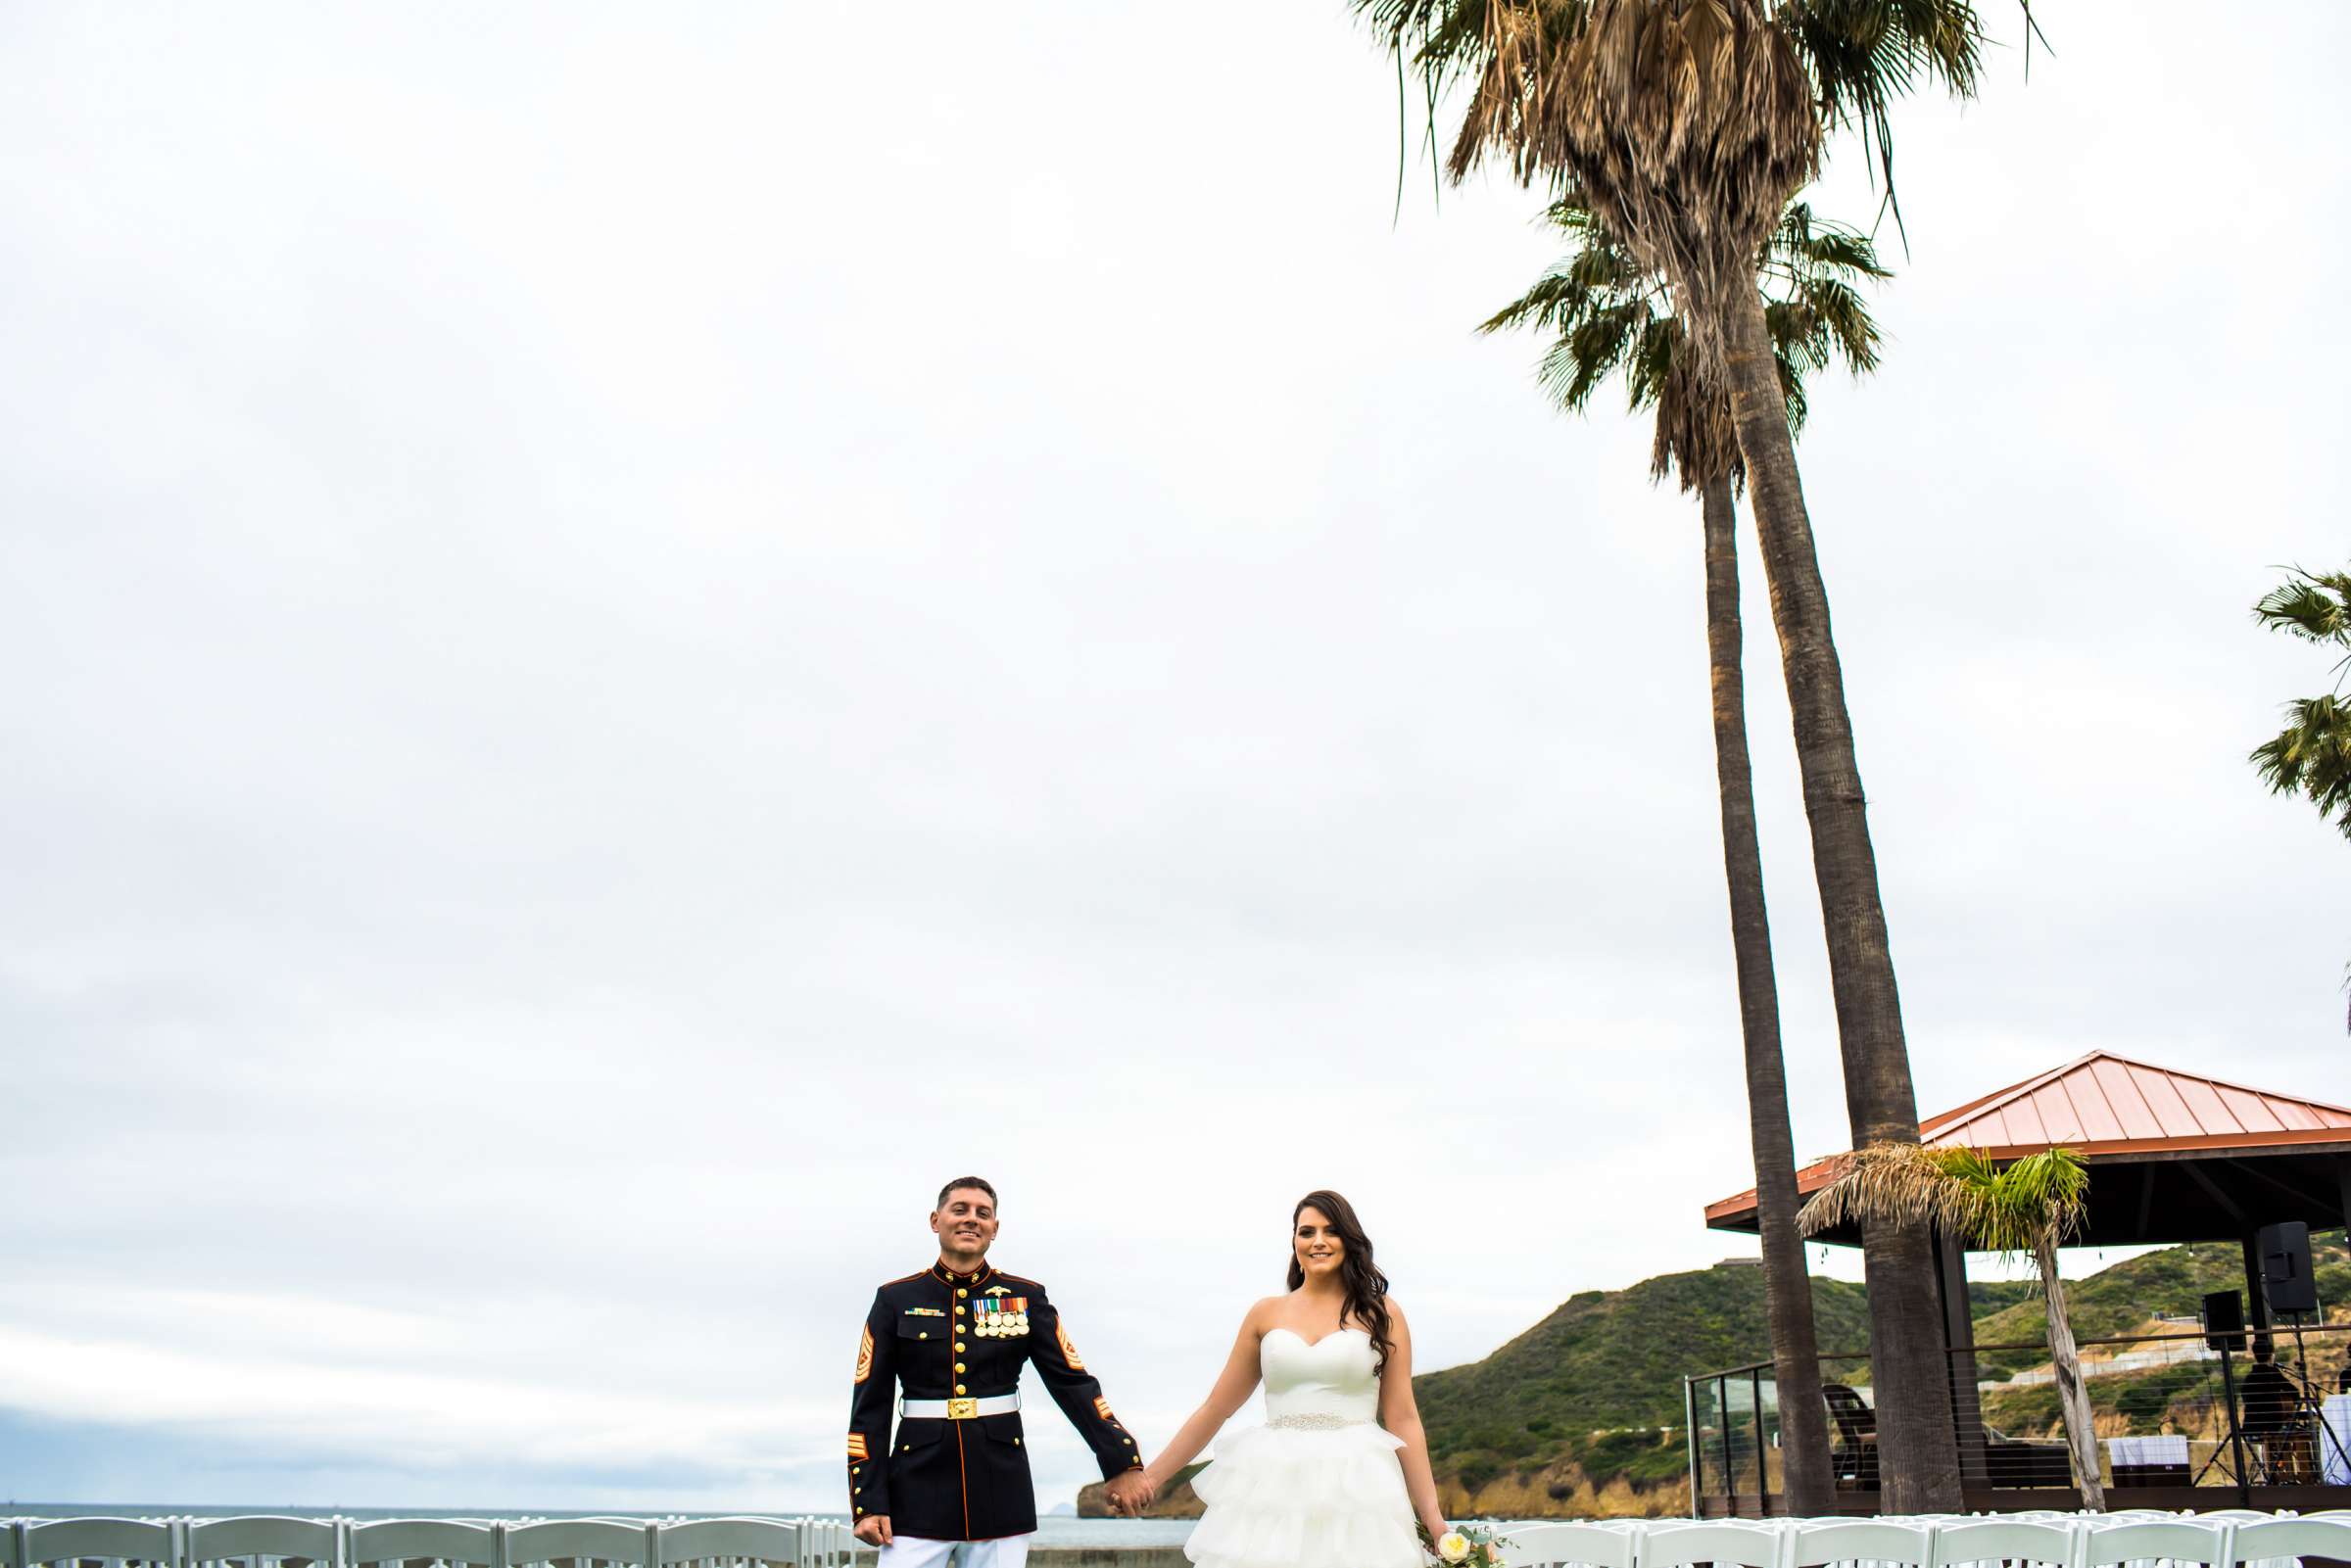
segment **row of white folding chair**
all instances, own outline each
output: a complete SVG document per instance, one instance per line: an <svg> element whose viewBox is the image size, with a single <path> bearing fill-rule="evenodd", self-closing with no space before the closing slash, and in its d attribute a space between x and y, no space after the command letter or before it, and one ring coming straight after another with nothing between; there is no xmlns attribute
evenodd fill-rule
<svg viewBox="0 0 2351 1568"><path fill-rule="evenodd" d="M2351 1559L2351 1518L2255 1516L2247 1520L2176 1514L2116 1520L2104 1515L2064 1515L2036 1519L2011 1516L1685 1522L1534 1523L1505 1527L1507 1568L1572 1563L1590 1568L1680 1568L1703 1562L1722 1568L1815 1568L1819 1565L1863 1563L1913 1568L1950 1568L1954 1564L2041 1563L2057 1568L2103 1568L2162 1564L2255 1565L2307 1556Z"/></svg>
<svg viewBox="0 0 2351 1568"><path fill-rule="evenodd" d="M493 1520L421 1519L361 1522L278 1516L239 1516L220 1520L98 1518L11 1520L0 1532L0 1568L32 1568L96 1560L115 1568L126 1562L193 1568L197 1565L238 1563L260 1568L294 1560L343 1568L422 1560L447 1568L523 1568L559 1560L608 1563L633 1568L674 1568L694 1564L786 1564L797 1568L846 1568L855 1550L847 1529L834 1520L721 1518L651 1523L608 1518L508 1522Z"/></svg>

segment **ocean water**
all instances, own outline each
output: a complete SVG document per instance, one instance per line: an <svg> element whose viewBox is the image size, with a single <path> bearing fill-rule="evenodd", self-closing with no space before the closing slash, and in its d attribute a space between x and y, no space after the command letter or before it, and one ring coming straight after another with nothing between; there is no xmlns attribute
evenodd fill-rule
<svg viewBox="0 0 2351 1568"><path fill-rule="evenodd" d="M0 1516L56 1517L87 1516L137 1517L186 1516L212 1518L264 1514L317 1518L338 1517L364 1521L396 1518L559 1519L588 1517L649 1520L676 1517L709 1517L709 1511L631 1510L554 1510L447 1506L383 1508L291 1504L53 1502L9 1500L0 1503ZM1083 1519L1071 1516L1043 1516L1033 1543L1036 1547L1105 1548L1176 1546L1188 1539L1194 1520ZM845 1513L777 1510L771 1516L847 1521Z"/></svg>

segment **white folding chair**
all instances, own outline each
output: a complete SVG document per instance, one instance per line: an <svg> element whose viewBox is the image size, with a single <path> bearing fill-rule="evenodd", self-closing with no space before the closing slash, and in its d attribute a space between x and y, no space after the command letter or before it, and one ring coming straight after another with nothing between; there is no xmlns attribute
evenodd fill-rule
<svg viewBox="0 0 2351 1568"><path fill-rule="evenodd" d="M650 1568L687 1563L726 1564L730 1568L755 1568L762 1563L801 1568L823 1562L822 1524L813 1520L792 1523L746 1517L721 1517L654 1527L654 1560Z"/></svg>
<svg viewBox="0 0 2351 1568"><path fill-rule="evenodd" d="M190 1565L223 1565L240 1562L248 1568L271 1568L294 1560L328 1568L343 1568L341 1528L334 1522L286 1516L254 1515L200 1522L187 1526L183 1533L183 1563Z"/></svg>
<svg viewBox="0 0 2351 1568"><path fill-rule="evenodd" d="M1640 1532L1577 1523L1545 1523L1507 1527L1501 1532L1508 1542L1503 1558L1506 1568L1536 1568L1540 1565L1579 1565L1583 1568L1636 1568Z"/></svg>
<svg viewBox="0 0 2351 1568"><path fill-rule="evenodd" d="M1784 1538L1779 1530L1723 1522L1653 1527L1637 1536L1636 1568L1682 1568L1693 1563L1710 1563L1722 1568L1780 1568Z"/></svg>
<svg viewBox="0 0 2351 1568"><path fill-rule="evenodd" d="M623 1568L651 1568L649 1535L659 1528L596 1520L556 1520L508 1527L503 1531L504 1557L498 1568L519 1568L568 1559L578 1568L592 1562L619 1565Z"/></svg>
<svg viewBox="0 0 2351 1568"><path fill-rule="evenodd" d="M403 1568L408 1561L423 1560L435 1568L504 1568L500 1543L501 1525L439 1519L398 1519L345 1525L343 1549L346 1568Z"/></svg>
<svg viewBox="0 0 2351 1568"><path fill-rule="evenodd" d="M2351 1561L2351 1517L2280 1517L2233 1524L2231 1554L2235 1563L2247 1564L2312 1556Z"/></svg>
<svg viewBox="0 0 2351 1568"><path fill-rule="evenodd" d="M22 1568L46 1568L57 1563L75 1568L83 1559L103 1559L111 1566L135 1563L177 1568L181 1527L173 1522L94 1516L25 1523L19 1536Z"/></svg>
<svg viewBox="0 0 2351 1568"><path fill-rule="evenodd" d="M2206 1564L2224 1568L2230 1563L2230 1538L2235 1527L2229 1521L2190 1520L2174 1515L2157 1520L2093 1521L2083 1527L2076 1568L2113 1568L2119 1564L2165 1565Z"/></svg>
<svg viewBox="0 0 2351 1568"><path fill-rule="evenodd" d="M1997 1517L1955 1522L1938 1527L1934 1537L1931 1568L1945 1568L1954 1563L2037 1563L2058 1568L2074 1568L2074 1556L2079 1547L2079 1525L2075 1523Z"/></svg>
<svg viewBox="0 0 2351 1568"><path fill-rule="evenodd" d="M1932 1558L1935 1525L1904 1518L1799 1520L1793 1521L1789 1536L1787 1562L1790 1568L1815 1568L1824 1564L1899 1565L1903 1568L1928 1568Z"/></svg>

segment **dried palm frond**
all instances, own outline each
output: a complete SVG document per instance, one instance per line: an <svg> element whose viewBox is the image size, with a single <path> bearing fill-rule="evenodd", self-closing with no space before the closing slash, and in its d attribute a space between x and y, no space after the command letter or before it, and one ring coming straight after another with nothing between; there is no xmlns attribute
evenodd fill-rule
<svg viewBox="0 0 2351 1568"><path fill-rule="evenodd" d="M1557 170L1575 184L1601 222L1684 298L1686 328L1702 361L1720 361L1719 325L1725 304L1753 286L1754 258L1779 221L1789 199L1816 171L1822 126L1802 63L1756 0L1594 0L1580 26L1545 51L1512 148L1522 177L1537 167Z"/></svg>
<svg viewBox="0 0 2351 1568"><path fill-rule="evenodd" d="M1868 1145L1848 1156L1841 1175L1807 1201L1797 1216L1799 1230L1808 1236L1848 1224L1858 1226L1934 1224L1948 1234L1970 1234L1979 1214L1982 1200L1973 1190L1952 1184L1939 1152L1917 1144L1890 1142Z"/></svg>
<svg viewBox="0 0 2351 1568"><path fill-rule="evenodd" d="M1799 1228L1808 1236L1848 1224L1859 1226L1930 1224L1967 1248L2042 1260L2079 1229L2085 1218L2088 1172L2079 1154L2056 1147L2000 1165L1972 1148L1928 1148L1914 1143L1883 1143L1868 1146L1849 1156L1840 1175L1807 1202L1798 1215Z"/></svg>
<svg viewBox="0 0 2351 1568"><path fill-rule="evenodd" d="M1663 7L1665 26L1654 29L1616 17L1604 28L1606 57L1619 91L1642 70L1668 71L1688 90L1723 80L1721 43L1727 35L1737 47L1741 11L1761 18L1800 63L1815 118L1824 126L1857 131L1898 225L1891 113L1894 102L1923 87L1940 87L1961 98L1974 96L1981 78L1985 35L1975 0L1771 0L1767 6L1737 6L1718 0L1685 21L1691 5ZM1400 81L1409 66L1423 82L1432 133L1437 97L1460 87L1469 102L1445 166L1458 181L1490 150L1504 150L1520 180L1554 176L1559 165L1544 138L1560 130L1557 53L1611 9L1602 0L1350 0L1398 63ZM2032 41L2042 38L2029 0L2018 0L2025 24L2028 64ZM1646 138L1659 125L1654 116L1621 122ZM1730 79L1753 88L1759 78L1732 71ZM1686 125L1703 126L1702 114L1681 116Z"/></svg>

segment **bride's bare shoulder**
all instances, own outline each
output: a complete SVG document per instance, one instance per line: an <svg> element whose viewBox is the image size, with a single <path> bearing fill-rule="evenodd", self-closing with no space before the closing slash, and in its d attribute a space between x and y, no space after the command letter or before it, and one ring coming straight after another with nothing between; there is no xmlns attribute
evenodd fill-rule
<svg viewBox="0 0 2351 1568"><path fill-rule="evenodd" d="M1260 1336L1278 1324L1281 1307L1287 1296L1273 1296L1258 1300L1250 1307L1244 1317L1244 1329Z"/></svg>

